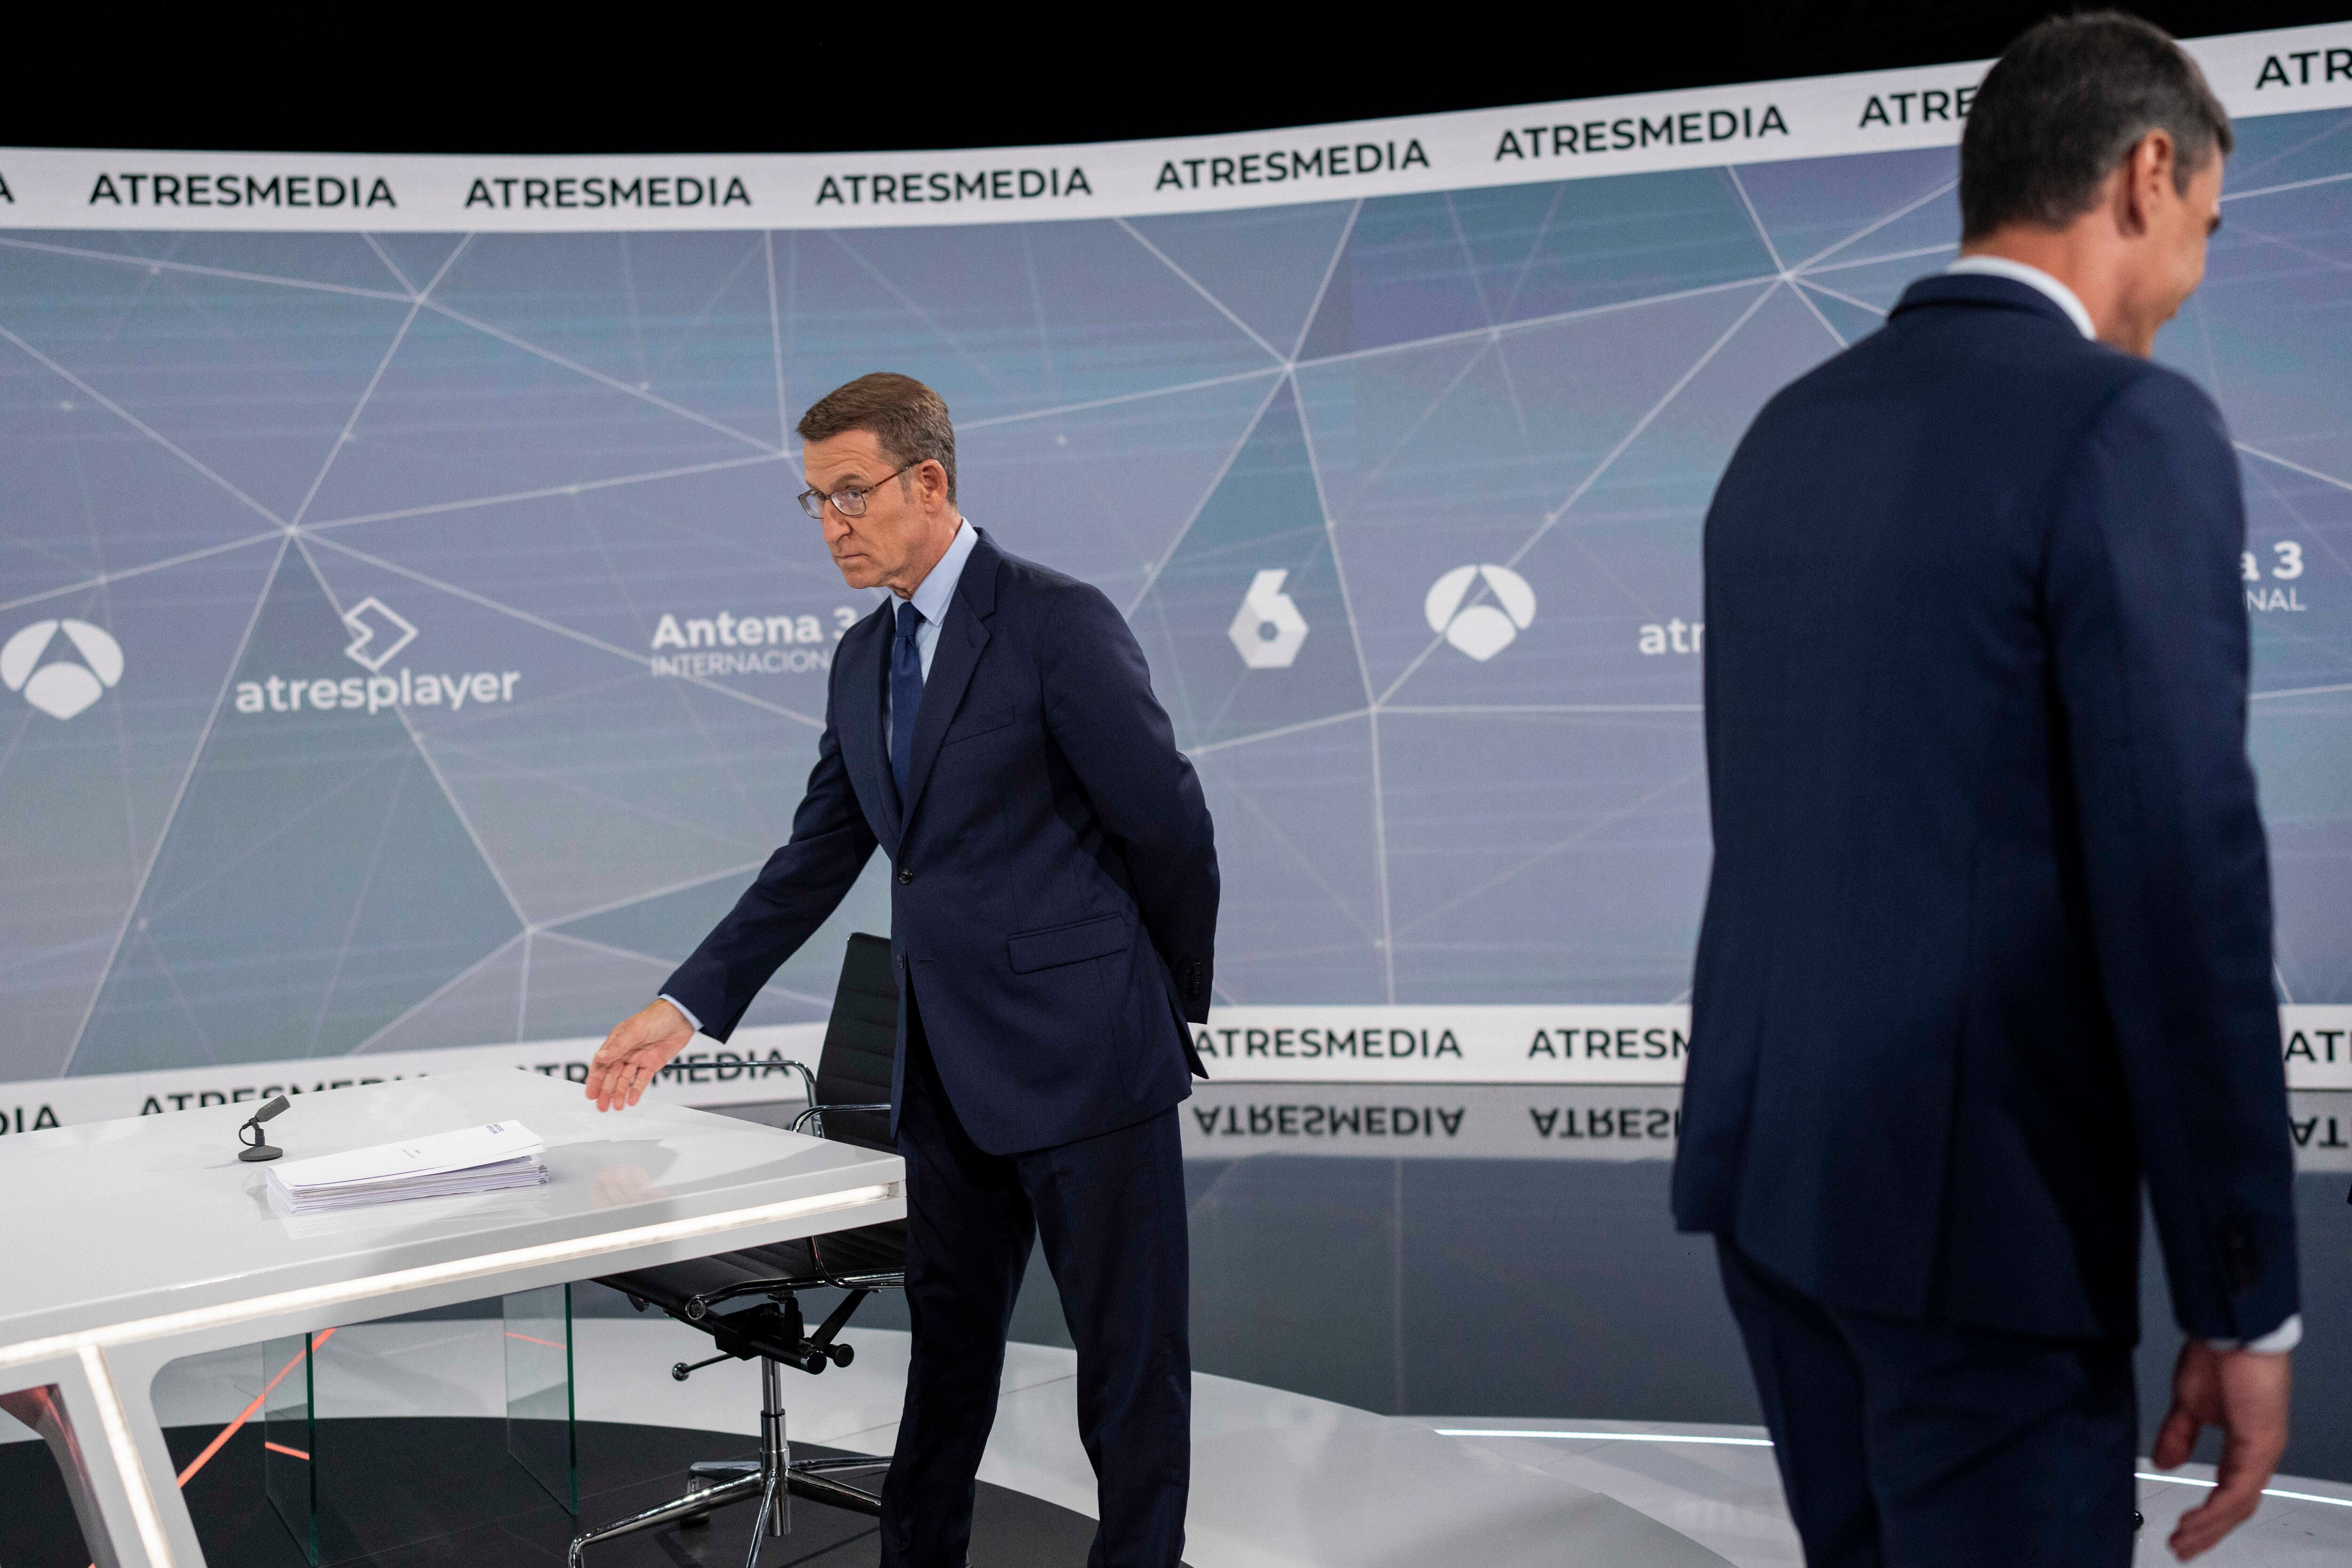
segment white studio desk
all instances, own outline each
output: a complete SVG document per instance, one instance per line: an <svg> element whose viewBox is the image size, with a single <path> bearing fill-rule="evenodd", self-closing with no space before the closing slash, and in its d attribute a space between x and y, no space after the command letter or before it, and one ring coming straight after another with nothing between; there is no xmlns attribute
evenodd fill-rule
<svg viewBox="0 0 2352 1568"><path fill-rule="evenodd" d="M236 1130L257 1108L249 1103L41 1131L0 1142L0 1392L54 1385L61 1411L43 1433L60 1459L99 1568L199 1568L204 1561L150 1395L156 1373L181 1356L905 1216L900 1159L689 1109L651 1105L600 1115L574 1083L511 1069L484 1069L300 1096L265 1129L290 1160L501 1120L521 1121L546 1142L546 1186L289 1218L269 1208L261 1183L268 1165L239 1163Z"/></svg>

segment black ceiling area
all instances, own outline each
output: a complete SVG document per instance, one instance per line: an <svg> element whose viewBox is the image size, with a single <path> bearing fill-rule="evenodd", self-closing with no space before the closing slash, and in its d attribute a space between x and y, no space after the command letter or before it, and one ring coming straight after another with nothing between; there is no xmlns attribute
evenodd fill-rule
<svg viewBox="0 0 2352 1568"><path fill-rule="evenodd" d="M659 7L341 19L326 26L325 15L146 17L127 37L109 12L59 16L50 72L26 68L0 104L0 145L384 153L790 153L1063 143L1233 132L1986 58L2039 16L2084 7L1998 0L1756 0L1750 4L1435 8L1322 7L1301 13L1176 6L1061 12L990 7L942 16L919 10ZM2183 37L2344 20L2352 0L2186 0L2130 7Z"/></svg>

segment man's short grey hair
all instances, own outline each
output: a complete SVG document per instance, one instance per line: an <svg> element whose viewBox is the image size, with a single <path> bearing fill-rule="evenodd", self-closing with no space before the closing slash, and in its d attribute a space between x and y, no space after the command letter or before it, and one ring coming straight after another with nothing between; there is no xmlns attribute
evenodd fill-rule
<svg viewBox="0 0 2352 1568"><path fill-rule="evenodd" d="M938 460L944 470L949 501L956 500L956 464L954 434L948 406L936 392L915 378L896 373L877 372L858 377L825 395L808 409L796 427L803 442L822 441L857 429L873 434L884 457L896 468L909 468L927 460Z"/></svg>
<svg viewBox="0 0 2352 1568"><path fill-rule="evenodd" d="M2235 144L2228 116L2195 63L2166 32L2135 16L2106 11L2043 20L2018 37L1990 68L1969 110L1961 144L1959 194L1965 239L1977 239L2011 224L2062 228L2092 208L2099 189L2136 144L2154 130L2168 132L2176 149L2175 184L2179 191L2216 156L2227 156Z"/></svg>

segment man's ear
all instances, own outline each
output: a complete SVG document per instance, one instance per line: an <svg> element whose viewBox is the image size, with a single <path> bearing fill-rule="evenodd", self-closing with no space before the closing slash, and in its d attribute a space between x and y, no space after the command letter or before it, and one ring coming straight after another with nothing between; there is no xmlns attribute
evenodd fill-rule
<svg viewBox="0 0 2352 1568"><path fill-rule="evenodd" d="M2158 128L2148 132L2131 150L2125 160L2123 197L2117 215L2123 233L2135 237L2146 234L2151 226L2153 205L2164 197L2158 184L2169 187L2174 179L2177 148L2168 132Z"/></svg>

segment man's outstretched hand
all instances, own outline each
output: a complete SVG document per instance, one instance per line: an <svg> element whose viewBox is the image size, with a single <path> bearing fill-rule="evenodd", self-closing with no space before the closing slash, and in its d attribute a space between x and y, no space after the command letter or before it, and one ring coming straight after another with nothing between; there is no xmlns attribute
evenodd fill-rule
<svg viewBox="0 0 2352 1568"><path fill-rule="evenodd" d="M2152 1457L2158 1468L2170 1469L2188 1460L2203 1426L2221 1427L2224 1444L2216 1473L2217 1485L2201 1504L2182 1515L2168 1542L2176 1556L2184 1562L2206 1552L2252 1514L2287 1443L2292 1353L2264 1353L2244 1350L2219 1351L2194 1337L2185 1343L2175 1368L2173 1403L2159 1430Z"/></svg>
<svg viewBox="0 0 2352 1568"><path fill-rule="evenodd" d="M635 1105L656 1075L694 1037L696 1031L672 1004L658 998L649 1005L624 1020L611 1031L592 1059L586 1082L586 1096L604 1111Z"/></svg>

